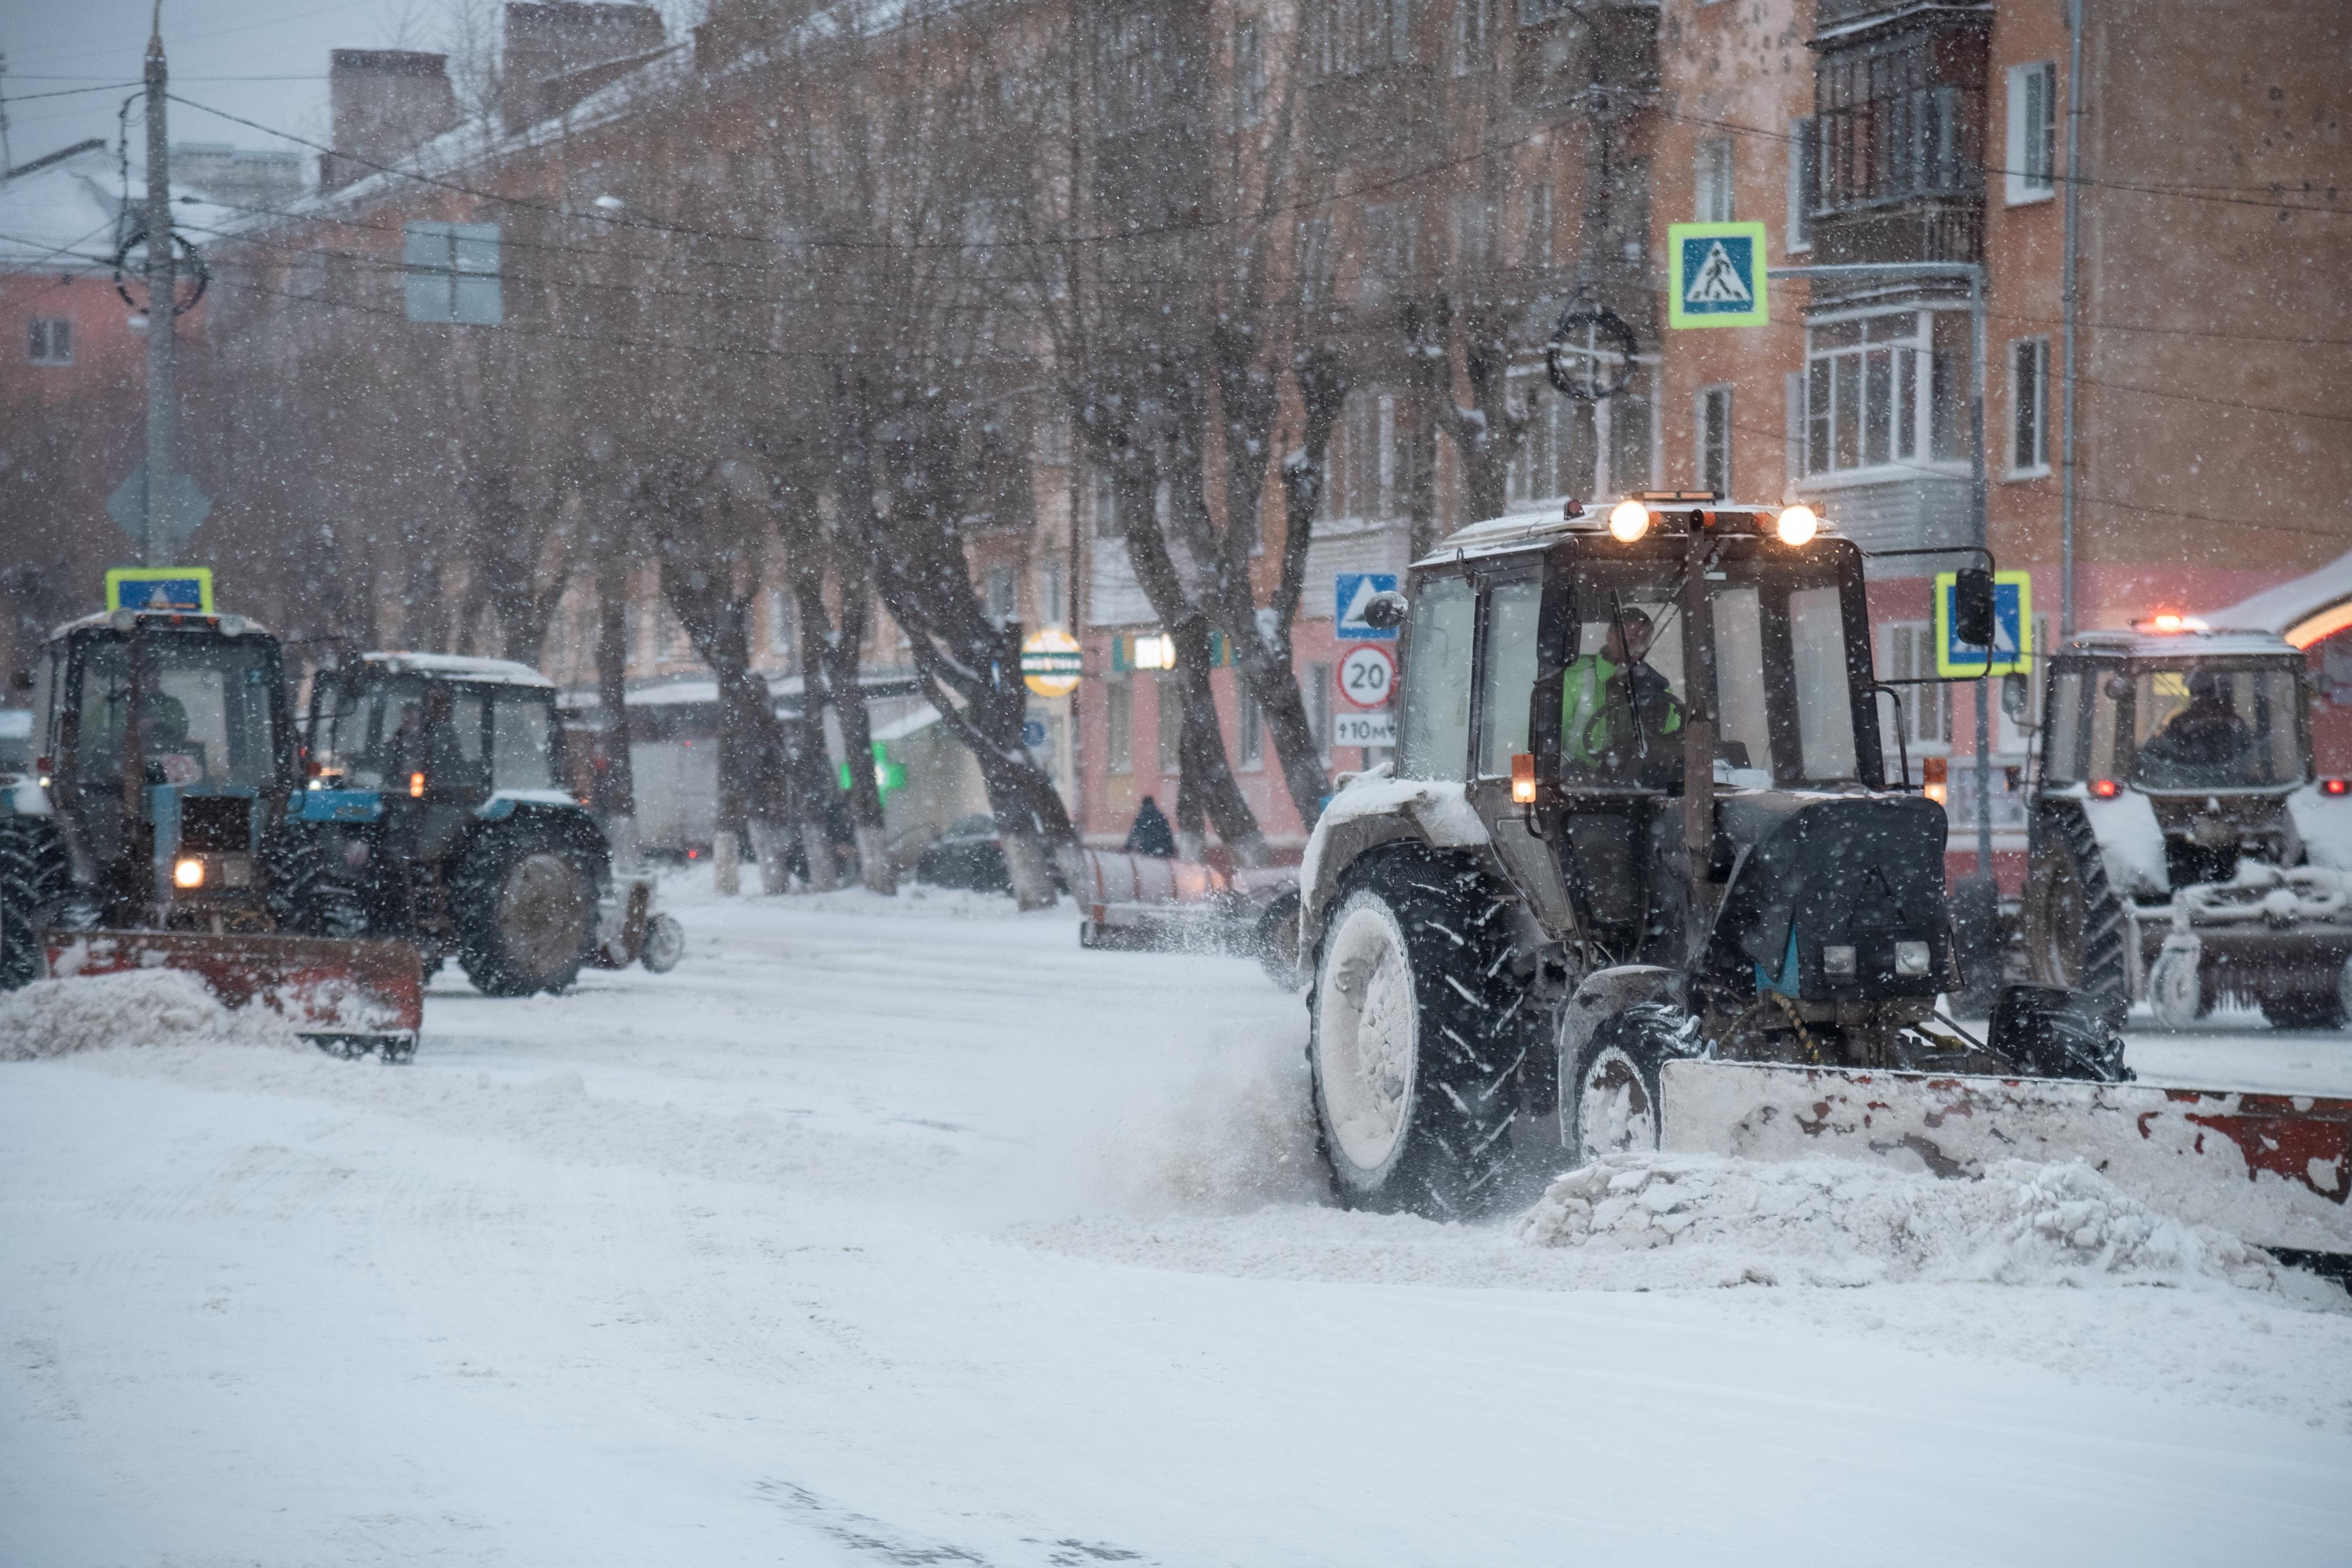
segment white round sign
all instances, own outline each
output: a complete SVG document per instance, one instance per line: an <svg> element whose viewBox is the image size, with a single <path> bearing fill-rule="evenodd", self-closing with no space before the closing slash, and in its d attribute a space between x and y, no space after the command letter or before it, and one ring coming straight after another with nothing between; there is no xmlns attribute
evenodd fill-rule
<svg viewBox="0 0 2352 1568"><path fill-rule="evenodd" d="M1337 668L1336 678L1341 701L1364 711L1385 707L1391 703L1396 677L1396 661L1385 645L1365 643L1350 650Z"/></svg>

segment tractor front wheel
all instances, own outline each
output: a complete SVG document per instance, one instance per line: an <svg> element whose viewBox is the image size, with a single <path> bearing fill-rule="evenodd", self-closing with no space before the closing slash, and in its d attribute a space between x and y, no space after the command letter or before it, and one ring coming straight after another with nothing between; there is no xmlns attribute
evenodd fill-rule
<svg viewBox="0 0 2352 1568"><path fill-rule="evenodd" d="M491 996L521 996L563 989L572 983L590 955L595 936L596 868L587 853L553 834L525 831L492 832L467 850L451 885L458 963L477 988Z"/></svg>
<svg viewBox="0 0 2352 1568"><path fill-rule="evenodd" d="M2126 947L2127 936L2123 906L2107 876L2105 860L2088 821L2078 811L2057 811L2045 818L2031 864L2024 904L2026 941L2033 984L2130 1001Z"/></svg>

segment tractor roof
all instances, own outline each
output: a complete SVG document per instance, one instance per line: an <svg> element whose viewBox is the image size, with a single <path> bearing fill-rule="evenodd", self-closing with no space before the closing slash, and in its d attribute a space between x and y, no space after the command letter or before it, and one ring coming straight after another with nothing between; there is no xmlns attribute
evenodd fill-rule
<svg viewBox="0 0 2352 1568"><path fill-rule="evenodd" d="M553 688L554 683L537 670L519 662L500 659L406 651L369 652L361 656L363 663L380 667L391 674L416 674L436 679L474 682L530 687Z"/></svg>
<svg viewBox="0 0 2352 1568"><path fill-rule="evenodd" d="M1441 565L1460 555L1478 557L1546 546L1563 538L1580 535L1606 535L1608 513L1617 502L1573 503L1513 513L1467 525L1439 541L1415 566ZM1702 492L1640 492L1630 498L1645 503L1653 513L1686 512L1696 507L1719 513L1748 513L1769 520L1779 516L1780 507L1720 500ZM1566 513L1565 505L1579 506L1573 516ZM1822 525L1824 534L1834 531L1825 519Z"/></svg>
<svg viewBox="0 0 2352 1568"><path fill-rule="evenodd" d="M57 641L86 630L128 630L131 622L121 617L132 617L139 621L161 623L166 627L195 631L217 630L230 636L269 635L268 630L258 622L241 615L180 611L122 611L93 612L51 628L46 641Z"/></svg>
<svg viewBox="0 0 2352 1568"><path fill-rule="evenodd" d="M2058 655L2076 655L2157 662L2213 657L2267 657L2301 662L2303 655L2282 637L2264 632L2186 626L2177 631L2106 630L2080 632L2062 643L2055 651Z"/></svg>

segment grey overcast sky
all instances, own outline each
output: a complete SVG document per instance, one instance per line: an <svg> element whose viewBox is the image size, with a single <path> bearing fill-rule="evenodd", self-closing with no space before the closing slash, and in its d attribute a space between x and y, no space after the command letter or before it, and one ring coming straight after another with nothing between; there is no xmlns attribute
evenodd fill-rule
<svg viewBox="0 0 2352 1568"><path fill-rule="evenodd" d="M175 93L184 98L323 141L327 127L327 67L330 49L340 47L436 47L445 16L436 0L163 0L162 25ZM115 139L119 107L131 88L88 90L140 80L152 0L0 0L0 50L7 57L5 90L10 155L18 165L89 136ZM175 103L170 112L173 141L227 141L250 148L288 145Z"/></svg>

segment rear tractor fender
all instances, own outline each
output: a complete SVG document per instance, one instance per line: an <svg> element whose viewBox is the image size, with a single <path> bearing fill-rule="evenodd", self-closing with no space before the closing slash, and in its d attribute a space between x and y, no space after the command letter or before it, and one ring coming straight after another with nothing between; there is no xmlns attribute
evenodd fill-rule
<svg viewBox="0 0 2352 1568"><path fill-rule="evenodd" d="M1439 852L1472 852L1502 885L1508 885L1494 858L1488 834L1459 782L1385 779L1363 777L1331 800L1316 824L1300 867L1301 954L1314 953L1348 873L1369 853L1392 843L1408 842Z"/></svg>
<svg viewBox="0 0 2352 1568"><path fill-rule="evenodd" d="M495 796L474 811L474 821L468 824L460 848L460 856L488 837L522 831L548 838L583 853L593 866L600 894L610 875L610 849L601 829L588 811L567 800L562 804Z"/></svg>

